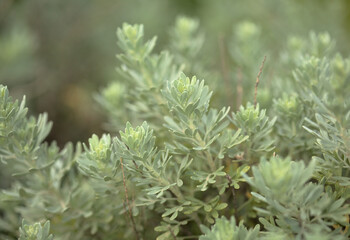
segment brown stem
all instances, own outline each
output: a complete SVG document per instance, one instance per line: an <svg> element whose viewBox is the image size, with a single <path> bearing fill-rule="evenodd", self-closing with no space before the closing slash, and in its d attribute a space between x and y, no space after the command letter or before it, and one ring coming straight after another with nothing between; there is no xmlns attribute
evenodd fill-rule
<svg viewBox="0 0 350 240"><path fill-rule="evenodd" d="M125 192L125 196L128 209L130 219L131 219L132 224L134 232L135 232L136 238L138 240L140 239L139 234L136 228L136 225L134 219L132 215L131 209L128 197L128 193L126 185L126 180L124 172L123 164L123 160L124 159L120 158L122 174L123 176L123 183Z"/></svg>
<svg viewBox="0 0 350 240"><path fill-rule="evenodd" d="M243 89L242 85L243 79L242 71L241 67L238 67L237 72L237 80L236 95L237 93L236 100L236 107L238 111L242 103L243 95Z"/></svg>
<svg viewBox="0 0 350 240"><path fill-rule="evenodd" d="M176 240L177 239L176 236L173 231L171 227L169 227L169 230L173 239Z"/></svg>
<svg viewBox="0 0 350 240"><path fill-rule="evenodd" d="M255 89L254 98L254 106L256 109L257 101L257 91L260 80L260 76L261 76L265 61L266 61L266 56L264 56L264 58L260 67L259 72L256 79Z"/></svg>
<svg viewBox="0 0 350 240"><path fill-rule="evenodd" d="M235 211L234 214L234 218L235 216L236 221L238 221L237 209L238 209L236 197L235 191L233 186L231 186L233 182L232 183L232 178L227 174L226 173L226 177L229 183L229 186L231 190L233 198L233 207Z"/></svg>

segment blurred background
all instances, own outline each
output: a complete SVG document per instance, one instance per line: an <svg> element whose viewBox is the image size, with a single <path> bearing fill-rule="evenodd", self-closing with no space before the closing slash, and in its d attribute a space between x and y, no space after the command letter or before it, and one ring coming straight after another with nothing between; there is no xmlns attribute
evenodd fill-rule
<svg viewBox="0 0 350 240"><path fill-rule="evenodd" d="M350 1L346 0L331 1L327 0L297 0L291 1L269 0L143 0L101 0L97 1L83 0L0 0L0 83L8 86L12 96L19 98L26 95L30 113L36 115L42 112L48 112L49 118L54 124L48 140L56 140L61 147L68 141L85 141L94 133L100 134L104 131L102 123L106 121L93 96L110 82L118 78L115 69L119 63L115 57L119 50L116 44L116 29L124 22L144 24L146 37L158 36L157 51L169 46L169 33L177 16L193 17L199 20L201 30L205 36L205 42L200 55L212 68L222 72L223 57L233 33L234 26L241 21L249 21L258 25L261 32L257 41L264 43L264 48L271 53L278 52L285 46L287 37L293 35L305 37L310 31L321 32L327 31L337 43L337 48L345 57L349 55L350 29ZM234 67L235 61L228 61L226 68ZM228 78L234 80L235 74Z"/></svg>

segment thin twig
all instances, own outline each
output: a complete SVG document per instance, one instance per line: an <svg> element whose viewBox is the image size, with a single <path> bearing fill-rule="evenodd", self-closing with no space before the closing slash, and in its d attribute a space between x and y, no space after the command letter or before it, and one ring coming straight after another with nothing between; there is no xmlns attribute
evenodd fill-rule
<svg viewBox="0 0 350 240"><path fill-rule="evenodd" d="M127 208L126 207L126 202L127 201L123 200L123 204L124 214L126 219L129 217Z"/></svg>
<svg viewBox="0 0 350 240"><path fill-rule="evenodd" d="M254 98L254 108L256 108L257 102L257 91L260 80L260 76L262 73L262 69L263 71L264 64L266 60L266 56L264 56L264 58L260 67L259 72L256 79L255 89Z"/></svg>
<svg viewBox="0 0 350 240"><path fill-rule="evenodd" d="M231 186L233 182L232 183L232 179L227 173L226 175L227 180L228 178L229 185L232 192L233 197L235 197L235 195L234 188Z"/></svg>
<svg viewBox="0 0 350 240"><path fill-rule="evenodd" d="M124 172L123 164L123 160L124 159L120 158L122 174L123 176L123 182L125 193L126 202L128 207L129 216L131 220L134 232L135 232L136 238L138 240L140 239L139 234L136 228L136 225L134 219L132 215L130 204L129 205L128 193L126 185L126 180Z"/></svg>
<svg viewBox="0 0 350 240"><path fill-rule="evenodd" d="M236 102L236 107L238 111L242 103L243 95L243 89L242 85L243 79L242 71L241 67L238 67L237 72L237 80L236 95L237 93Z"/></svg>
<svg viewBox="0 0 350 240"><path fill-rule="evenodd" d="M169 227L169 230L171 234L173 239L176 240L177 239L176 236L173 231L171 227Z"/></svg>
<svg viewBox="0 0 350 240"><path fill-rule="evenodd" d="M233 98L230 81L229 72L227 65L226 57L225 52L226 52L225 50L224 37L221 35L218 40L219 44L220 53L221 69L225 85L225 94L228 102L228 106L232 106L233 104Z"/></svg>
<svg viewBox="0 0 350 240"><path fill-rule="evenodd" d="M236 199L236 195L234 189L233 185L232 187L231 185L233 184L231 176L230 176L227 174L226 173L226 177L229 183L229 186L231 190L233 198L233 207L235 211L234 214L235 219L238 220L237 209L238 207Z"/></svg>

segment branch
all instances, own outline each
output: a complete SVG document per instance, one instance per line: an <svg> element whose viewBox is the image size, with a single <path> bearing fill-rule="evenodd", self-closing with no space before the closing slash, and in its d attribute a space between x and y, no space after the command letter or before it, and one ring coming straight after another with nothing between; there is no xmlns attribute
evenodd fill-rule
<svg viewBox="0 0 350 240"><path fill-rule="evenodd" d="M130 218L132 223L133 229L136 235L136 239L139 240L140 238L138 232L136 228L136 225L134 219L132 215L131 209L128 197L128 193L126 185L126 180L123 167L123 160L124 159L120 158L122 174L123 176L123 183L125 192L125 196L128 209L129 215Z"/></svg>
<svg viewBox="0 0 350 240"><path fill-rule="evenodd" d="M261 76L265 61L266 61L266 56L264 56L264 58L260 67L259 72L256 79L255 89L254 98L254 108L256 108L257 102L257 90L260 80L260 76Z"/></svg>
<svg viewBox="0 0 350 240"><path fill-rule="evenodd" d="M177 239L176 236L173 231L171 227L169 227L169 230L173 239L176 240Z"/></svg>
<svg viewBox="0 0 350 240"><path fill-rule="evenodd" d="M233 202L234 214L235 219L238 220L238 216L237 213L238 213L237 209L238 209L236 196L234 187L230 185L233 185L232 178L228 175L230 174L226 174L226 177L229 183L229 186L231 190L233 198Z"/></svg>
<svg viewBox="0 0 350 240"><path fill-rule="evenodd" d="M238 67L237 72L237 83L236 92L237 96L236 101L236 107L238 111L242 103L243 95L243 90L242 83L243 78L242 71L241 67Z"/></svg>

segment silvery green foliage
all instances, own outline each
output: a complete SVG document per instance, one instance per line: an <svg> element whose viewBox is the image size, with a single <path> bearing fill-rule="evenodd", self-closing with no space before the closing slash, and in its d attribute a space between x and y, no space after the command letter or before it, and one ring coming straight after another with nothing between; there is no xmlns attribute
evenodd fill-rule
<svg viewBox="0 0 350 240"><path fill-rule="evenodd" d="M257 225L254 229L250 230L249 230L244 226L242 222L237 226L234 217L233 218L232 216L230 220L228 220L224 217L220 217L222 218L218 218L212 229L210 229L204 226L201 226L204 235L200 236L199 240L254 240L258 238L259 230L259 225Z"/></svg>
<svg viewBox="0 0 350 240"><path fill-rule="evenodd" d="M118 45L124 52L116 56L122 63L117 70L122 81L110 85L102 91L103 95L97 96L97 99L108 112L110 117L110 121L113 127L122 125L126 121L135 119L151 120L150 122L154 123L153 127L158 127L158 120L162 119L162 115L167 111L164 108L165 102L162 97L160 91L166 86L166 82L177 78L180 73L181 66L174 64L173 56L168 51L163 51L158 54L152 53L156 42L156 37L146 41L144 39L144 30L143 25L134 25L124 24L123 27L117 30ZM118 119L122 119L123 123L118 122Z"/></svg>
<svg viewBox="0 0 350 240"><path fill-rule="evenodd" d="M252 153L255 153L255 156L259 157L259 153L266 152L271 152L274 148L275 141L270 135L273 129L273 127L276 121L277 117L270 119L266 116L266 110L260 110L258 105L255 107L248 102L246 109L242 105L238 112L232 114L231 122L237 127L241 129L244 135L248 136L248 138L245 149L245 153L247 156L247 160L253 162Z"/></svg>
<svg viewBox="0 0 350 240"><path fill-rule="evenodd" d="M195 61L199 55L203 40L198 21L183 17L178 19L171 33L174 41L170 45L175 56L166 51L154 53L156 38L145 39L142 25L125 24L117 31L118 43L123 52L117 56L121 63L117 70L120 78L103 89L96 99L106 111L112 134L92 135L87 144L67 144L63 149L43 141L51 129L46 113L36 118L27 116L25 101L13 101L6 87L0 86L0 142L1 172L9 173L9 182L1 183L0 206L0 236L9 239L50 239L49 223L41 224L45 219L51 222L50 232L58 239L190 239L318 239L347 239L349 235L349 189L350 143L349 60L336 53L334 41L326 34L310 34L309 41L291 36L286 50L274 67L273 81L276 87L270 94L262 94L262 104L251 104L257 66L256 60L264 50L263 43L256 44L261 30L255 23L245 22L235 27L230 56L241 65L246 81L242 91L246 94L237 112L227 107L214 108L212 103L214 98L224 106L225 96L217 95L207 83L212 78L200 79L190 74L206 65ZM267 85L262 85L258 92L267 93ZM22 226L18 232L20 219L26 219ZM285 91L275 91L284 85Z"/></svg>
<svg viewBox="0 0 350 240"><path fill-rule="evenodd" d="M311 161L306 168L304 162L294 162L287 158L283 159L277 157L273 157L268 161L264 160L260 162L259 166L252 169L253 175L252 179L247 177L247 181L257 190L251 194L259 201L266 204L266 207L255 207L256 211L261 215L260 221L269 234L275 232L284 236L290 236L289 239L303 239L307 238L314 239L315 227L319 233L323 232L331 240L333 236L342 239L347 239L345 236L341 237L339 228L334 231L334 224L346 225L348 221L347 216L350 212L349 206L344 206L345 198L339 198L331 189L319 184L309 182L313 175L316 165L316 161Z"/></svg>
<svg viewBox="0 0 350 240"><path fill-rule="evenodd" d="M95 234L97 230L109 229L109 224L113 219L113 214L110 210L112 206L106 205L104 201L95 201L95 193L90 185L82 175L78 173L75 164L80 154L80 145L75 150L70 143L60 150L55 143L49 144L42 141L50 131L51 124L47 122L47 115L41 115L37 120L33 117L28 118L24 99L21 103L12 100L6 87L1 86L0 90L1 98L0 102L1 108L1 145L0 149L3 171L10 174L9 178L10 182L5 186L0 195L2 216L0 228L7 239L15 239L17 234L18 217L24 218L29 224L46 218L50 220L53 232L59 232L55 239L71 239L81 238L87 233ZM75 226L80 226L74 231L69 230Z"/></svg>
<svg viewBox="0 0 350 240"><path fill-rule="evenodd" d="M30 225L25 223L25 221L22 222L22 226L20 229L20 235L19 240L51 240L53 239L53 235L49 233L50 229L50 223L49 221L45 222L43 226L39 223L35 223Z"/></svg>

